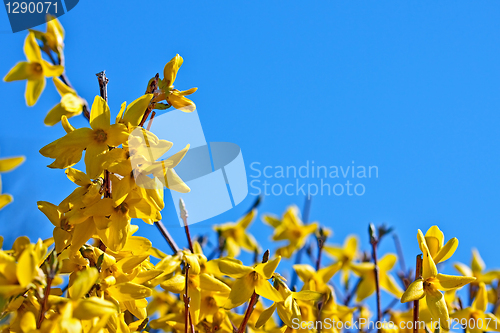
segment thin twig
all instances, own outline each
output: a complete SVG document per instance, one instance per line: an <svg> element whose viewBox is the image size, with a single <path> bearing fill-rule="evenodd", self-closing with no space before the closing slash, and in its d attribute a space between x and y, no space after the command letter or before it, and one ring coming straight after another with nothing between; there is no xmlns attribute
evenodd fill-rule
<svg viewBox="0 0 500 333"><path fill-rule="evenodd" d="M375 228L373 224L370 224L369 229L370 242L372 247L372 257L374 264L374 271L376 290L377 317L378 322L381 322L382 319L381 300L380 282L377 252L377 247L379 240L376 234Z"/></svg>
<svg viewBox="0 0 500 333"><path fill-rule="evenodd" d="M413 322L414 320L413 327L413 333L417 333L418 329L417 325L419 321L419 300L415 300L413 303ZM416 263L415 280L421 278L422 270L422 256L420 253L416 258Z"/></svg>
<svg viewBox="0 0 500 333"><path fill-rule="evenodd" d="M170 247L174 253L176 253L180 251L180 250L173 238L169 233L168 231L161 221L160 221L153 222L157 228L167 242Z"/></svg>
<svg viewBox="0 0 500 333"><path fill-rule="evenodd" d="M44 297L42 302L39 316L37 324L37 329L40 329L43 321L45 317L45 312L47 311L48 305L48 301L50 294L53 278L49 276L47 276L47 285L45 288L44 293Z"/></svg>
<svg viewBox="0 0 500 333"><path fill-rule="evenodd" d="M316 271L319 271L321 266L321 263L323 248L326 241L327 237L324 233L323 229L321 227L319 231L319 236L317 236L318 254L316 261Z"/></svg>
<svg viewBox="0 0 500 333"><path fill-rule="evenodd" d="M238 329L237 333L241 333L245 332L246 327L251 315L258 300L258 296L254 291L251 297L243 319ZM268 262L270 253L267 249L265 253L264 252L262 263L264 263Z"/></svg>
<svg viewBox="0 0 500 333"><path fill-rule="evenodd" d="M189 285L188 281L189 279L189 272L190 266L186 261L185 266L185 294L183 295L183 299L185 307L185 312L184 316L185 324L185 328L184 333L188 333L189 324L189 307L190 299L188 291Z"/></svg>
<svg viewBox="0 0 500 333"><path fill-rule="evenodd" d="M100 94L100 96L104 99L106 103L108 102L107 91L107 85L109 81L105 74L105 71L102 71L96 74L96 75L98 79ZM105 170L104 175L104 187L105 191L104 196L106 198L110 198L111 196L111 184L110 175L108 170Z"/></svg>
<svg viewBox="0 0 500 333"><path fill-rule="evenodd" d="M393 235L393 239L395 244L396 250L398 257L400 265L401 270L404 272L406 272L406 267L403 253L402 248L398 235L395 232Z"/></svg>
<svg viewBox="0 0 500 333"><path fill-rule="evenodd" d="M362 278L360 277L355 284L351 290L347 295L345 298L344 305L348 305L359 288L360 285L362 281Z"/></svg>
<svg viewBox="0 0 500 333"><path fill-rule="evenodd" d="M193 254L194 252L193 247L192 240L189 229L187 220L188 214L187 210L186 209L184 201L183 201L181 197L179 201L180 212L180 216L184 223L184 225L186 236L188 241L189 249L190 249Z"/></svg>

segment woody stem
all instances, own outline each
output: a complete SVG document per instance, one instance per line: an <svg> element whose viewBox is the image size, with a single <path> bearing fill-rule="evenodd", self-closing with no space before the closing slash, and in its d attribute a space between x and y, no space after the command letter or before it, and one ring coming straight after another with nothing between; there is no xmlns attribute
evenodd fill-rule
<svg viewBox="0 0 500 333"><path fill-rule="evenodd" d="M372 255L374 263L374 270L376 289L376 293L377 315L377 319L380 323L382 318L381 301L380 283L379 276L379 269L378 265L377 248L378 240L376 239L372 239L371 243L372 247Z"/></svg>
<svg viewBox="0 0 500 333"><path fill-rule="evenodd" d="M413 333L417 333L418 331L417 324L418 326L419 318L419 300L415 300L413 303ZM420 253L416 258L416 263L415 280L421 278L422 270L422 256Z"/></svg>

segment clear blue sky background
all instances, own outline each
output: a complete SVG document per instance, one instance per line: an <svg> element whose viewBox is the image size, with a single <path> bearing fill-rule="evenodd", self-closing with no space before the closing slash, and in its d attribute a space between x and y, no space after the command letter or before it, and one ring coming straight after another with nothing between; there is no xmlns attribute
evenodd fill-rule
<svg viewBox="0 0 500 333"><path fill-rule="evenodd" d="M150 77L162 70L165 63L178 52L185 58L175 85L183 90L196 85L199 89L194 96L207 140L232 142L240 144L249 176L256 174L248 168L253 161L262 165L302 166L308 161L327 166L378 165L379 178L364 181L366 192L363 196L315 196L310 217L335 230L331 242L340 243L348 233L360 233L364 249L368 250L366 229L369 222L386 223L395 227L403 243L408 261L418 253L416 231L438 224L448 238L455 236L461 241L454 259L469 263L471 247L477 246L489 266L500 266L497 257L500 211L499 207L500 43L500 1L442 1L200 1L180 2L154 1L138 4L119 1L80 1L76 8L60 19L67 32L66 44L67 74L80 94L90 101L99 92L95 73L105 69L109 79L109 104L115 115L123 101L132 101L143 93ZM0 83L0 94L3 125L0 135L0 156L26 154L27 162L16 171L2 176L5 191L15 196L15 202L0 212L0 231L11 244L14 235L26 234L32 237L50 237L52 226L36 208L36 200L59 202L74 188L62 171L44 168L50 161L38 155L38 149L62 135L62 127L47 128L42 124L46 112L60 100L50 82L36 107L28 108L23 103L24 83ZM2 77L17 61L24 60L22 47L26 33L10 34L6 13L0 9L1 34L0 71ZM266 196L260 211L281 214L289 204L303 205L304 196ZM250 197L236 208L209 221L193 226L194 233L208 233L213 224L237 219L256 198ZM256 220L250 231L266 246L271 229ZM168 251L155 229L139 221L141 234L149 236L158 247ZM164 213L166 221L176 219L170 205ZM184 241L182 230L176 227L172 231L182 245ZM389 238L383 245L383 251L394 251ZM291 180L270 179L271 183L285 184ZM84 118L79 116L74 125L85 126ZM329 180L333 184L346 180Z"/></svg>

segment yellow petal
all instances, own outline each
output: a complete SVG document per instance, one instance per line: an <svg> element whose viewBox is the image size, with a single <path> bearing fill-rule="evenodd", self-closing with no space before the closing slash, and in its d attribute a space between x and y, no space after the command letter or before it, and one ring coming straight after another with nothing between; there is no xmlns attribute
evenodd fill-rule
<svg viewBox="0 0 500 333"><path fill-rule="evenodd" d="M25 95L27 106L31 106L35 105L45 87L46 81L44 76L41 77L37 79L29 79L27 82Z"/></svg>
<svg viewBox="0 0 500 333"><path fill-rule="evenodd" d="M30 65L28 62L18 62L6 75L3 80L6 82L10 82L20 80L25 80L29 78L31 76Z"/></svg>
<svg viewBox="0 0 500 333"><path fill-rule="evenodd" d="M88 176L92 179L98 178L102 174L103 170L102 162L102 158L108 150L108 146L104 143L92 143L87 146L85 156L86 172Z"/></svg>
<svg viewBox="0 0 500 333"><path fill-rule="evenodd" d="M110 111L108 105L104 99L100 96L96 96L93 103L91 108L90 119L90 125L94 130L98 129L107 130L110 126Z"/></svg>
<svg viewBox="0 0 500 333"><path fill-rule="evenodd" d="M73 316L78 319L83 320L89 320L93 318L107 315L118 312L118 308L111 302L94 296L89 298L79 301L75 307L73 311Z"/></svg>
<svg viewBox="0 0 500 333"><path fill-rule="evenodd" d="M375 288L374 272L371 272L365 275L364 275L362 279L356 292L356 301L359 302L372 295L375 291L376 287Z"/></svg>
<svg viewBox="0 0 500 333"><path fill-rule="evenodd" d="M277 303L274 303L273 305L263 311L262 312L259 317L255 325L257 329L258 328L259 328L266 324L267 322L271 317L274 313L276 309L277 305Z"/></svg>
<svg viewBox="0 0 500 333"><path fill-rule="evenodd" d="M437 282L438 282L436 287L441 290L450 290L454 289L459 288L467 284L476 280L476 278L474 277L459 276L455 276L443 274L437 274Z"/></svg>
<svg viewBox="0 0 500 333"><path fill-rule="evenodd" d="M238 226L244 229L247 229L248 227L254 219L256 215L256 209L253 209L244 216L237 222Z"/></svg>
<svg viewBox="0 0 500 333"><path fill-rule="evenodd" d="M106 143L111 146L115 147L126 142L128 138L129 134L125 125L123 124L112 124L107 130L107 139Z"/></svg>
<svg viewBox="0 0 500 333"><path fill-rule="evenodd" d="M124 113L122 118L122 122L129 126L138 126L142 119L146 111L153 96L153 94L147 94L135 100L127 107Z"/></svg>
<svg viewBox="0 0 500 333"><path fill-rule="evenodd" d="M111 296L120 302L137 300L146 298L152 296L152 290L144 286L129 282L121 283L113 286L107 289L107 290Z"/></svg>
<svg viewBox="0 0 500 333"><path fill-rule="evenodd" d="M485 269L485 264L476 248L472 249L472 257L471 268L474 274L476 275L481 272Z"/></svg>
<svg viewBox="0 0 500 333"><path fill-rule="evenodd" d="M472 308L476 309L482 312L486 312L488 305L488 297L485 284L481 282L473 303L472 304Z"/></svg>
<svg viewBox="0 0 500 333"><path fill-rule="evenodd" d="M30 62L41 62L42 59L41 52L40 48L33 33L29 33L27 37L26 38L24 45L24 52L27 58Z"/></svg>
<svg viewBox="0 0 500 333"><path fill-rule="evenodd" d="M258 279L256 284L255 287L255 292L259 295L275 302L281 302L284 300L282 295L269 283L269 281L261 279Z"/></svg>
<svg viewBox="0 0 500 333"><path fill-rule="evenodd" d="M112 251L117 252L121 250L125 245L130 232L129 228L130 220L128 217L122 214L112 214L110 219L110 223L107 229L97 229L97 232L104 244Z"/></svg>
<svg viewBox="0 0 500 333"><path fill-rule="evenodd" d="M65 171L67 177L74 183L79 186L83 186L92 184L91 183L91 179L84 173L83 172L73 168L67 168Z"/></svg>
<svg viewBox="0 0 500 333"><path fill-rule="evenodd" d="M186 193L190 192L190 189L184 182L177 174L174 169L168 168L167 171L165 179L164 177L165 182L164 186L171 190L173 190L180 193Z"/></svg>
<svg viewBox="0 0 500 333"><path fill-rule="evenodd" d="M44 77L57 77L62 75L64 71L64 67L60 65L55 65L51 64L44 60L41 60L40 64L41 64L43 72Z"/></svg>
<svg viewBox="0 0 500 333"><path fill-rule="evenodd" d="M434 257L442 247L444 243L444 235L440 229L435 225L428 229L426 233L425 238L429 251L432 257Z"/></svg>
<svg viewBox="0 0 500 333"><path fill-rule="evenodd" d="M16 271L18 280L20 285L24 287L28 286L38 273L38 262L36 257L32 246L25 248L20 257L18 262Z"/></svg>
<svg viewBox="0 0 500 333"><path fill-rule="evenodd" d="M228 310L243 304L249 300L253 293L255 289L256 280L254 280L254 274L256 273L252 273L246 275L241 278L237 279L232 286L230 294L224 306L224 308Z"/></svg>
<svg viewBox="0 0 500 333"><path fill-rule="evenodd" d="M292 292L292 295L294 299L306 301L310 301L314 302L320 300L323 296L323 294L318 292L307 290L302 290L304 291L296 292Z"/></svg>
<svg viewBox="0 0 500 333"><path fill-rule="evenodd" d="M198 88L194 87L195 88L191 88L187 90L178 92L179 95L185 96L190 95L197 91Z"/></svg>
<svg viewBox="0 0 500 333"><path fill-rule="evenodd" d="M457 238L452 238L441 248L437 254L433 257L436 264L437 263L442 262L448 259L453 255L457 248L459 243Z"/></svg>
<svg viewBox="0 0 500 333"><path fill-rule="evenodd" d="M20 324L21 329L23 333L29 333L35 331L37 327L36 326L36 318L34 314L30 311L26 312L25 312L21 319Z"/></svg>
<svg viewBox="0 0 500 333"><path fill-rule="evenodd" d="M96 282L99 276L98 270L94 267L90 267L81 271L76 274L76 277L69 289L70 298L73 300L77 300L85 296Z"/></svg>
<svg viewBox="0 0 500 333"><path fill-rule="evenodd" d="M189 149L190 145L189 144L180 151L171 156L165 160L165 166L169 167L170 168L175 168L182 160L187 153Z"/></svg>
<svg viewBox="0 0 500 333"><path fill-rule="evenodd" d="M344 253L346 254L350 254L353 256L357 253L358 245L358 240L357 236L353 235L349 235L346 239L344 243Z"/></svg>
<svg viewBox="0 0 500 333"><path fill-rule="evenodd" d="M165 290L169 292L179 294L185 291L185 277L181 274L176 274L176 275L169 279L161 283L160 286Z"/></svg>
<svg viewBox="0 0 500 333"><path fill-rule="evenodd" d="M44 120L44 124L47 126L52 126L56 124L60 121L63 116L66 116L70 114L70 112L66 111L61 104L62 103L59 103L50 110L47 114Z"/></svg>
<svg viewBox="0 0 500 333"><path fill-rule="evenodd" d="M58 207L51 203L43 201L39 201L37 202L38 208L39 210L46 215L46 216L55 227L60 227L61 213L58 209Z"/></svg>
<svg viewBox="0 0 500 333"><path fill-rule="evenodd" d="M0 160L0 173L2 173L14 170L16 168L25 161L25 157L23 156L18 156L20 157L16 157L2 158Z"/></svg>
<svg viewBox="0 0 500 333"><path fill-rule="evenodd" d="M91 217L81 223L75 225L73 235L72 243L70 252L75 252L79 251L82 246L96 233L94 219Z"/></svg>
<svg viewBox="0 0 500 333"><path fill-rule="evenodd" d="M397 298L401 297L403 293L403 291L398 284L392 275L388 274L381 273L380 276L380 287Z"/></svg>
<svg viewBox="0 0 500 333"><path fill-rule="evenodd" d="M460 273L465 276L473 276L472 270L466 265L458 262L454 264L454 268Z"/></svg>
<svg viewBox="0 0 500 333"><path fill-rule="evenodd" d="M280 262L281 258L279 255L278 257L265 263L261 263L256 266L255 269L262 277L266 279L270 279L273 275L273 274Z"/></svg>
<svg viewBox="0 0 500 333"><path fill-rule="evenodd" d="M200 289L204 291L208 291L225 293L229 293L231 289L224 283L221 281L205 273L203 273L199 275L200 279Z"/></svg>
<svg viewBox="0 0 500 333"><path fill-rule="evenodd" d="M69 117L72 117L81 114L83 110L84 102L81 98L76 95L72 94L66 94L62 96L61 101L61 105L64 109L66 111L69 113Z"/></svg>
<svg viewBox="0 0 500 333"><path fill-rule="evenodd" d="M304 282L309 281L315 275L315 271L310 265L304 264L295 264L297 265L293 265L293 267L299 278Z"/></svg>
<svg viewBox="0 0 500 333"><path fill-rule="evenodd" d="M447 306L443 294L439 291L435 289L431 288L431 289L426 291L426 303L431 314L433 318L433 322L439 320L441 325L443 329L448 330L450 329L449 322L449 316Z"/></svg>
<svg viewBox="0 0 500 333"><path fill-rule="evenodd" d="M164 70L164 81L168 88L169 87L173 84L176 78L176 75L183 62L183 58L178 54L173 58L165 65Z"/></svg>
<svg viewBox="0 0 500 333"><path fill-rule="evenodd" d="M61 96L65 95L66 94L71 94L76 95L76 91L61 81L59 78L55 77L53 79L54 86L55 84L56 89Z"/></svg>
<svg viewBox="0 0 500 333"><path fill-rule="evenodd" d="M318 275L324 283L328 283L335 274L340 270L342 266L342 262L337 262L329 266L323 268L318 271Z"/></svg>
<svg viewBox="0 0 500 333"><path fill-rule="evenodd" d="M378 264L380 272L384 271L388 271L392 269L395 264L397 260L397 256L394 254L391 253L387 254L379 260Z"/></svg>
<svg viewBox="0 0 500 333"><path fill-rule="evenodd" d="M174 91L167 96L167 100L170 105L177 109L187 113L193 112L196 108L196 106L194 102L187 98L181 95L178 92Z"/></svg>
<svg viewBox="0 0 500 333"><path fill-rule="evenodd" d="M406 302L418 300L424 297L425 295L423 287L423 279L417 279L409 285L407 289L403 294L401 297L401 303L406 303Z"/></svg>
<svg viewBox="0 0 500 333"><path fill-rule="evenodd" d="M435 277L438 273L436 266L432 257L429 252L429 251L425 242L421 243L420 244L423 253L422 266L422 276L424 280L425 280L431 277Z"/></svg>

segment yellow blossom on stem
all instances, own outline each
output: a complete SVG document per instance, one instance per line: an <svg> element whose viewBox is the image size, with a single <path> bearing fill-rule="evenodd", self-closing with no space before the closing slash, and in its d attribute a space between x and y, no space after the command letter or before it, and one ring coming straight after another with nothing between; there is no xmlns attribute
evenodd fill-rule
<svg viewBox="0 0 500 333"><path fill-rule="evenodd" d="M499 320L494 314L487 312L488 304L488 297L485 283L480 282L478 291L474 300L470 307L457 311L451 314L450 317L460 324L466 323L464 328L465 332L477 333L493 331L500 331Z"/></svg>
<svg viewBox="0 0 500 333"><path fill-rule="evenodd" d="M198 88L192 88L188 90L184 91L180 91L174 88L174 84L177 74L177 73L183 62L183 58L178 54L173 58L165 65L164 70L164 79L159 81L159 86L161 93L158 97L155 98L155 101L167 100L167 102L175 108L181 110L185 112L192 112L196 109L196 105L189 99L184 96L186 96L194 93Z"/></svg>
<svg viewBox="0 0 500 333"><path fill-rule="evenodd" d="M236 223L230 222L220 225L214 226L214 230L218 232L219 236L225 242L224 247L227 251L227 255L230 257L237 257L240 253L240 249L243 249L252 252L258 251L259 248L256 239L246 230L255 218L257 211L253 209L245 215L238 221Z"/></svg>
<svg viewBox="0 0 500 333"><path fill-rule="evenodd" d="M357 236L353 235L350 235L346 237L343 245L325 245L324 248L325 252L335 258L339 262L341 263L342 277L342 281L345 285L349 277L349 273L351 269L351 266L358 254L358 245L359 241Z"/></svg>
<svg viewBox="0 0 500 333"><path fill-rule="evenodd" d="M435 321L439 319L442 327L447 330L450 330L449 319L449 314L444 295L439 290L443 291L456 289L476 280L475 277L452 276L438 273L435 262L430 253L425 242L421 242L420 246L423 250L422 273L422 277L416 280L409 285L407 289L401 297L402 303L426 298L426 303Z"/></svg>
<svg viewBox="0 0 500 333"><path fill-rule="evenodd" d="M83 150L86 150L85 157L85 162L87 170L87 175L92 179L96 178L103 172L101 158L109 149L109 147L115 147L127 141L128 135L127 127L123 124L116 124L110 125L110 111L106 101L99 96L96 96L92 105L90 116L90 124L91 128L80 128L68 133L63 137L45 146L39 151L43 156L56 159L49 167L54 168L67 168L77 163L81 158Z"/></svg>
<svg viewBox="0 0 500 333"><path fill-rule="evenodd" d="M65 67L58 65L52 65L42 58L41 51L33 33L29 33L25 41L24 48L24 52L28 61L17 63L7 74L4 78L4 81L8 82L20 80L27 80L25 96L27 105L31 106L35 105L45 87L46 81L45 77L59 77L63 72Z"/></svg>
<svg viewBox="0 0 500 333"><path fill-rule="evenodd" d="M500 270L495 270L485 271L486 266L477 249L472 249L472 258L470 266L465 265L465 264L458 262L454 264L455 269L465 276L476 277L477 283L482 282L488 284L492 282L500 277Z"/></svg>
<svg viewBox="0 0 500 333"><path fill-rule="evenodd" d="M375 266L372 262L364 262L362 263L352 264L351 268L354 273L361 277L361 280L356 292L356 300L359 302L372 295L375 291L376 287L374 270ZM398 298L400 298L403 292L392 275L388 273L394 266L397 260L396 255L388 253L378 261L379 279L379 283L381 288Z"/></svg>
<svg viewBox="0 0 500 333"><path fill-rule="evenodd" d="M252 267L243 266L240 261L230 258L225 258L212 260L216 262L221 273L236 279L232 285L230 294L224 306L225 309L231 309L240 305L248 301L254 292L259 295L276 302L283 301L283 297L267 280L271 279L282 257L278 257L265 263L260 263Z"/></svg>
<svg viewBox="0 0 500 333"><path fill-rule="evenodd" d="M29 29L29 31L33 33L37 39L38 39L44 44L59 55L64 47L64 39L65 33L64 29L60 23L58 19L50 15L47 15L47 22L46 33L35 30Z"/></svg>
<svg viewBox="0 0 500 333"><path fill-rule="evenodd" d="M75 90L68 86L64 83L58 78L53 78L53 81L56 88L61 97L60 103L55 106L49 111L44 120L44 124L48 126L52 126L59 122L64 115L68 118L76 116L82 113L83 108L86 104L85 100L78 96Z"/></svg>
<svg viewBox="0 0 500 333"><path fill-rule="evenodd" d="M266 215L262 218L264 222L274 228L274 232L272 239L276 241L285 240L289 242L286 246L281 247L276 250L276 254L288 258L292 256L294 252L302 248L305 244L308 237L316 231L318 227L317 223L304 224L299 216L299 209L295 206L291 206L286 211L281 220L271 215Z"/></svg>

